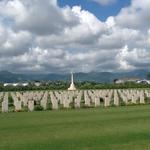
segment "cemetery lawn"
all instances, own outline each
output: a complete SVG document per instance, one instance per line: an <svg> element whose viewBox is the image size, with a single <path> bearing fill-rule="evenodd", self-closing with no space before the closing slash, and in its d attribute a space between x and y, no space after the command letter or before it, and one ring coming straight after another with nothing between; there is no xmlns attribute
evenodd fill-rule
<svg viewBox="0 0 150 150"><path fill-rule="evenodd" d="M27 112L13 113L0 114L0 150L150 150L150 105L142 105L140 106L134 106L120 107L116 108L114 107L103 109L105 108L99 108L81 109L77 110L73 109L67 110L51 111L33 112L31 113Z"/></svg>

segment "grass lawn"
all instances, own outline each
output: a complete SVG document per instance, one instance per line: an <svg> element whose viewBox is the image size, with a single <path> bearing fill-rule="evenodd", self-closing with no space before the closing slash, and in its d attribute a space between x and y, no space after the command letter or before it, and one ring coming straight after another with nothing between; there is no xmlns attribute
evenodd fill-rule
<svg viewBox="0 0 150 150"><path fill-rule="evenodd" d="M48 111L38 112L34 112L30 113L28 112L12 113L0 114L0 150L150 150L150 105L145 105L141 106L130 106L126 107L110 108L97 108L73 110Z"/></svg>

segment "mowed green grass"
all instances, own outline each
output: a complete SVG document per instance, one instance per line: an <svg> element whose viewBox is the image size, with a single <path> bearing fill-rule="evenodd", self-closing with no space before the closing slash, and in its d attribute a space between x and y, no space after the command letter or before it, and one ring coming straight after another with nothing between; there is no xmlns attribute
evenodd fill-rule
<svg viewBox="0 0 150 150"><path fill-rule="evenodd" d="M149 104L144 106L130 106L126 107L110 108L97 108L73 110L48 111L36 112L28 113L30 112L12 113L4 114L0 114L0 150L150 150L150 108Z"/></svg>

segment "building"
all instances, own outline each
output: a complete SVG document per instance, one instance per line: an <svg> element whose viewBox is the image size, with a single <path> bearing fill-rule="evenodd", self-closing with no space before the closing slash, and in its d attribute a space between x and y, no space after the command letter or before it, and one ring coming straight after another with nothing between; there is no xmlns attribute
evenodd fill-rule
<svg viewBox="0 0 150 150"><path fill-rule="evenodd" d="M150 80L143 79L143 80L136 81L138 82L136 83L143 84L149 84L150 86Z"/></svg>
<svg viewBox="0 0 150 150"><path fill-rule="evenodd" d="M114 81L115 84L122 84L128 82L132 82L136 83L141 79L134 77L128 77L124 78L116 79Z"/></svg>
<svg viewBox="0 0 150 150"><path fill-rule="evenodd" d="M20 86L24 86L24 87L29 85L29 83L4 83L4 87L9 86L14 86L12 87Z"/></svg>

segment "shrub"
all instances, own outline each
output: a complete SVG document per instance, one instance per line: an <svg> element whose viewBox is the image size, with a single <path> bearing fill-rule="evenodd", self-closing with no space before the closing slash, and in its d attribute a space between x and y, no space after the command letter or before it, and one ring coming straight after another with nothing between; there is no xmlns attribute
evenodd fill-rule
<svg viewBox="0 0 150 150"><path fill-rule="evenodd" d="M28 107L26 106L25 105L22 109L23 112L27 112L28 111Z"/></svg>
<svg viewBox="0 0 150 150"><path fill-rule="evenodd" d="M36 111L40 111L44 110L42 106L38 105L36 105L34 109Z"/></svg>

